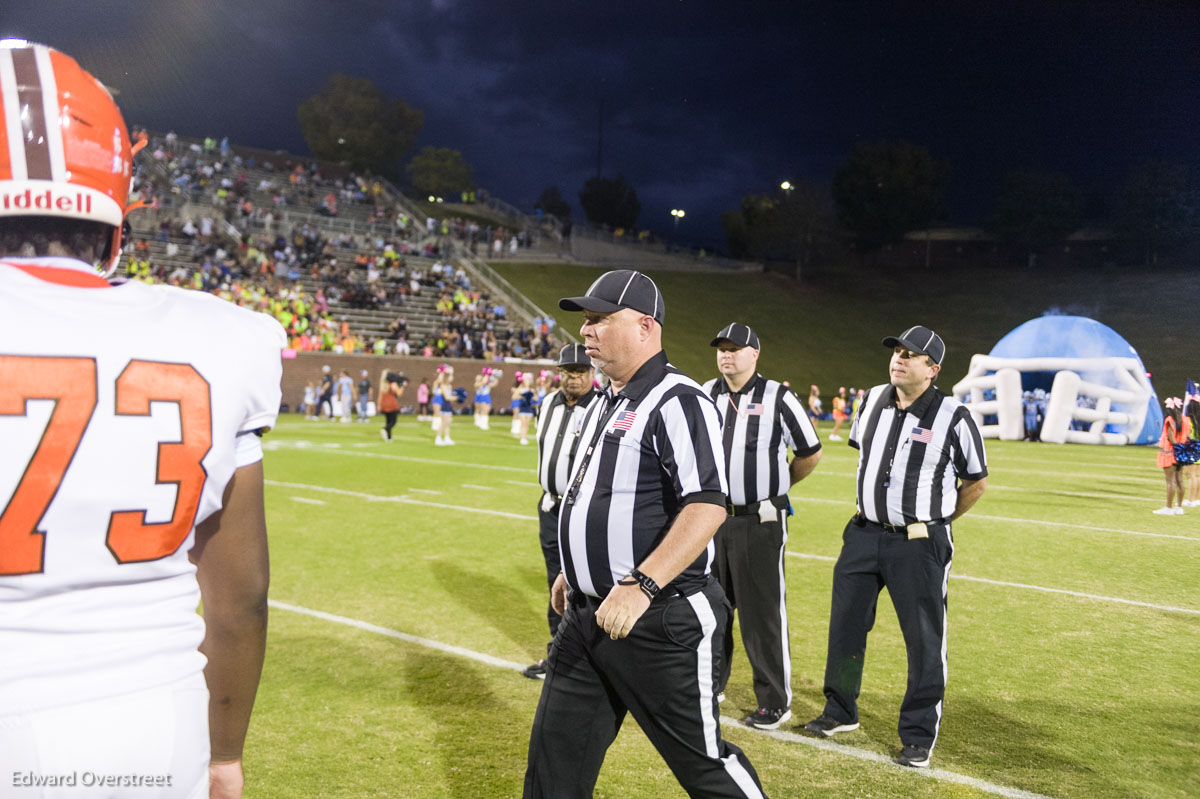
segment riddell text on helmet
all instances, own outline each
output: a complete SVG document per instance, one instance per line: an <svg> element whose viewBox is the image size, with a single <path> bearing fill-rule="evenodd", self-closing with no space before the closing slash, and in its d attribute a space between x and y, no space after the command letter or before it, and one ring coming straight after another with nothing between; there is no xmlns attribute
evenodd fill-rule
<svg viewBox="0 0 1200 799"><path fill-rule="evenodd" d="M35 192L31 189L26 189L22 192L0 192L0 211L20 210L88 214L92 213L92 196L83 192L61 192L51 189Z"/></svg>

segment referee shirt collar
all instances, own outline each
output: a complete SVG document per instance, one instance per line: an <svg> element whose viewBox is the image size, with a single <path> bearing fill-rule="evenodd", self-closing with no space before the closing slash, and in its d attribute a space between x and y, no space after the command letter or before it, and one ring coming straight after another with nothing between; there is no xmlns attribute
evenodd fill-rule
<svg viewBox="0 0 1200 799"><path fill-rule="evenodd" d="M641 399L651 388L659 383L669 364L665 351L661 350L641 365L617 396L622 396L633 401ZM611 392L611 386L605 392Z"/></svg>
<svg viewBox="0 0 1200 799"><path fill-rule="evenodd" d="M919 418L923 417L929 407L936 399L939 393L935 385L931 383L929 387L904 411ZM898 393L894 385L888 384L887 407L898 407Z"/></svg>
<svg viewBox="0 0 1200 799"><path fill-rule="evenodd" d="M574 404L575 407L586 407L599 392L598 392L594 386L578 398ZM566 397L560 388L559 393L562 404L566 405Z"/></svg>
<svg viewBox="0 0 1200 799"><path fill-rule="evenodd" d="M742 395L748 393L754 389L760 381L765 381L761 374L756 373L737 391L731 391L728 384L723 375L718 380L718 387L719 385L718 395L722 393L728 393L736 395Z"/></svg>

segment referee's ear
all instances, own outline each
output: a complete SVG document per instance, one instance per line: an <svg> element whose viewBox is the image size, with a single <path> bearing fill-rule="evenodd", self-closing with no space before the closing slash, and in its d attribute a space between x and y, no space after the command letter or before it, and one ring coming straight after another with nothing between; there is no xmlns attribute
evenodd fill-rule
<svg viewBox="0 0 1200 799"><path fill-rule="evenodd" d="M930 357L927 354L926 357L932 369L931 383L935 383L937 380L941 370L941 365L934 363Z"/></svg>

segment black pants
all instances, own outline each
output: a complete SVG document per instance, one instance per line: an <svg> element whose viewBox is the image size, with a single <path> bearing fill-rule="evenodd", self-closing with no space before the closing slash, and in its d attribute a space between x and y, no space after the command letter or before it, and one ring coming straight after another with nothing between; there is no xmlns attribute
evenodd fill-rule
<svg viewBox="0 0 1200 799"><path fill-rule="evenodd" d="M938 734L948 669L945 657L947 586L953 551L950 524L928 524L929 537L910 540L903 532L892 532L870 521L858 521L856 516L845 528L841 553L834 569L828 650L824 683L825 713L843 722L858 722L857 698L860 692L867 635L874 625L879 590L886 586L897 614L907 651L908 671L907 690L901 705L898 730L901 743L933 748Z"/></svg>
<svg viewBox="0 0 1200 799"><path fill-rule="evenodd" d="M558 575L562 569L558 543L558 507L548 513L538 506L540 544L544 557L547 579L548 589L552 587ZM553 609L548 600L547 607L547 614L550 637L552 640L556 634L562 618Z"/></svg>
<svg viewBox="0 0 1200 799"><path fill-rule="evenodd" d="M776 508L777 521L763 523L757 514L728 517L716 533L714 571L739 619L742 641L753 672L753 684L758 706L771 709L788 708L791 703L791 667L784 578L784 549L787 539L786 516ZM718 687L720 692L724 690L730 676L734 642L732 634L733 614L729 615Z"/></svg>
<svg viewBox="0 0 1200 799"><path fill-rule="evenodd" d="M398 411L392 411L388 412L384 412L385 420L385 425L384 429L386 433L388 440L392 440L392 431L396 423L398 415Z"/></svg>
<svg viewBox="0 0 1200 799"><path fill-rule="evenodd" d="M715 579L690 596L661 596L651 604L626 638L614 641L594 621L599 599L570 603L549 653L547 672L532 729L524 791L524 799L569 799L591 797L602 762L627 713L631 713L691 797L764 797L755 770L741 750L721 738L718 708L714 688L728 605Z"/></svg>

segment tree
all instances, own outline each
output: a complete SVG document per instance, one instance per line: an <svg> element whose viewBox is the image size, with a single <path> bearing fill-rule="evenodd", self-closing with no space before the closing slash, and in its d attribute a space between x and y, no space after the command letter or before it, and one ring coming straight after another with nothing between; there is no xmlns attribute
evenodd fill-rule
<svg viewBox="0 0 1200 799"><path fill-rule="evenodd" d="M406 167L409 182L418 195L455 196L474 189L473 169L463 158L460 152L452 149L427 146L422 148Z"/></svg>
<svg viewBox="0 0 1200 799"><path fill-rule="evenodd" d="M317 158L348 163L355 169L370 171L397 178L399 160L413 148L424 121L423 112L412 108L402 99L390 98L369 79L333 73L318 92L300 103L297 113L300 129L312 153Z"/></svg>
<svg viewBox="0 0 1200 799"><path fill-rule="evenodd" d="M827 249L832 240L834 224L828 188L808 181L800 181L770 195L749 195L743 198L739 210L726 212L722 218L727 245L732 255L766 259L795 261L797 278Z"/></svg>
<svg viewBox="0 0 1200 799"><path fill-rule="evenodd" d="M549 186L543 190L535 205L535 209L540 209L546 214L558 218L560 222L565 222L571 218L571 206L562 198L559 186Z"/></svg>
<svg viewBox="0 0 1200 799"><path fill-rule="evenodd" d="M907 231L929 226L941 213L943 197L949 180L949 167L943 162L936 161L924 147L904 142L886 142L859 144L853 149L847 163L836 172L832 189L838 220L855 235L863 251L875 251L884 245L899 242Z"/></svg>
<svg viewBox="0 0 1200 799"><path fill-rule="evenodd" d="M615 228L634 228L641 208L635 189L628 185L624 177L620 176L615 179L595 177L588 180L579 194L580 203L590 223Z"/></svg>
<svg viewBox="0 0 1200 799"><path fill-rule="evenodd" d="M1063 175L1023 171L1010 174L998 199L995 213L989 224L990 231L1005 244L1019 248L1028 255L1028 263L1032 267L1037 252L1061 241L1078 228L1082 218L1082 196L1069 177Z"/></svg>
<svg viewBox="0 0 1200 799"><path fill-rule="evenodd" d="M1157 161L1140 165L1131 170L1124 183L1117 204L1117 224L1121 233L1142 255L1146 264L1157 264L1159 254L1174 249L1196 234L1200 216L1200 195L1194 187L1187 167L1180 164Z"/></svg>

